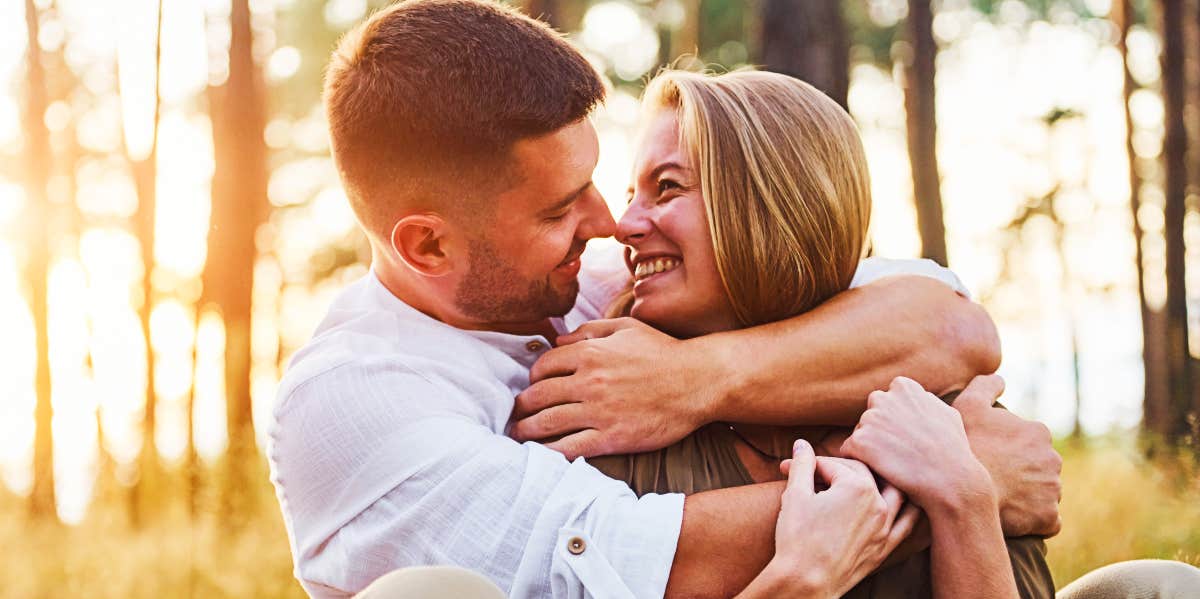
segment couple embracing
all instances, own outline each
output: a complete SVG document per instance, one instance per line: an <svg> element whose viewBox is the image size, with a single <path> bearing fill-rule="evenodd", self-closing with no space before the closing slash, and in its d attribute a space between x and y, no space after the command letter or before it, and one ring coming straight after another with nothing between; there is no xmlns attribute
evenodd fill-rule
<svg viewBox="0 0 1200 599"><path fill-rule="evenodd" d="M372 247L371 272L341 293L309 343L295 355L281 384L269 434L268 455L300 582L313 597L365 596L418 597L727 597L1046 597L1054 595L1042 538L1058 532L1059 460L1045 428L993 406L1000 393L998 340L992 324L951 273L929 262L864 259L871 198L865 158L855 125L839 106L805 83L777 74L743 71L718 76L668 71L651 81L645 93L636 163L624 216L616 223L592 182L599 142L587 115L604 99L604 84L587 60L547 26L484 0L410 0L376 13L343 38L328 69L324 99L335 161L353 210ZM624 252L585 247L590 239L616 237Z"/></svg>

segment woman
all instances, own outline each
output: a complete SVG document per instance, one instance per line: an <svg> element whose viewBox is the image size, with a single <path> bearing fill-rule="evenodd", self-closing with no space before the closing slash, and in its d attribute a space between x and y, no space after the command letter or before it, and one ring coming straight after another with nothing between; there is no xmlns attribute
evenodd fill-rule
<svg viewBox="0 0 1200 599"><path fill-rule="evenodd" d="M645 127L627 212L618 225L618 239L628 246L626 257L633 279L631 290L614 305L611 316L630 315L678 337L690 337L780 320L805 312L849 287L864 251L870 211L870 188L864 152L853 122L839 106L807 84L782 75L745 70L717 76L671 71L654 78L645 92ZM808 438L815 446L844 433L820 429L712 424L661 451L588 460L610 476L627 481L637 493L699 491L781 479L780 464L797 438ZM849 596L876 597L949 596L963 572L936 561L930 577L929 553L922 553L883 570L857 586ZM1040 540L1026 539L1010 542L1013 563L974 564L974 573L994 570L1011 582L1014 566L1023 596L1052 596L1053 590ZM974 507L995 513L987 475L970 479L980 500ZM924 392L906 383L894 395L936 414ZM968 448L952 463L928 464L932 470L951 466L974 475L981 470ZM926 509L935 534L947 530L935 517L943 511ZM927 487L900 488L914 497L931 497ZM934 425L917 422L913 435L918 438ZM1004 541L997 531L994 539L1004 557ZM944 421L953 410L939 402ZM978 488L983 480L989 485L986 494ZM995 557L996 546L982 552Z"/></svg>

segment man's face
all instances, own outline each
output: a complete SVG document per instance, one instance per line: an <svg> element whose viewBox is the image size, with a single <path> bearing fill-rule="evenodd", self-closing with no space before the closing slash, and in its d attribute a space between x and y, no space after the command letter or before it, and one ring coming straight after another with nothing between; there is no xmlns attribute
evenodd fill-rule
<svg viewBox="0 0 1200 599"><path fill-rule="evenodd" d="M455 293L456 306L468 318L489 323L530 323L567 313L573 305L579 288L580 257L589 238L613 236L615 224L605 202L591 181L598 157L598 140L592 125L585 119L548 135L519 141L513 148L513 167L519 176L517 185L497 196L491 217L471 237L468 244L469 266Z"/></svg>

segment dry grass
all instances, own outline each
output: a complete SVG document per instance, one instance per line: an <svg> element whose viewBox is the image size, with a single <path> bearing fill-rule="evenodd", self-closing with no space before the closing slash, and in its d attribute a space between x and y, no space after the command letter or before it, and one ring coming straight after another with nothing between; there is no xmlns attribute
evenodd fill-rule
<svg viewBox="0 0 1200 599"><path fill-rule="evenodd" d="M1143 558L1174 559L1200 565L1200 468L1194 455L1186 454L1147 461L1129 438L1094 440L1083 447L1065 443L1059 448L1064 457L1062 514L1064 525L1062 533L1048 542L1050 561L1056 581L1060 587L1092 569L1112 562Z"/></svg>
<svg viewBox="0 0 1200 599"><path fill-rule="evenodd" d="M139 530L131 525L128 491L111 487L103 489L84 522L77 526L38 525L27 521L22 500L0 493L0 547L6 548L0 564L0 599L84 596L93 598L252 597L304 597L292 574L288 545L270 485L265 481L246 490L239 513L249 514L236 523L221 515L232 512L215 504L212 491L200 494L196 520L189 518L184 501L185 479L176 472L161 483L153 513ZM1130 439L1111 439L1080 446L1064 445L1064 532L1050 541L1051 566L1060 586L1092 568L1116 561L1150 556L1200 562L1200 472L1195 459L1144 460Z"/></svg>

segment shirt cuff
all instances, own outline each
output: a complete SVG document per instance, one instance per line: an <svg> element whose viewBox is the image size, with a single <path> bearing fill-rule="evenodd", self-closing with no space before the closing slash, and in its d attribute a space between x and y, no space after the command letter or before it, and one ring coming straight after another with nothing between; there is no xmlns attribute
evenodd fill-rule
<svg viewBox="0 0 1200 599"><path fill-rule="evenodd" d="M599 493L595 500L581 510L559 530L554 561L567 567L582 586L595 596L597 588L615 597L660 597L664 595L677 547L682 523L684 494L648 494L638 499L625 483L605 478L604 482L613 484L612 491ZM604 476L582 460L576 460L571 467L577 475Z"/></svg>

